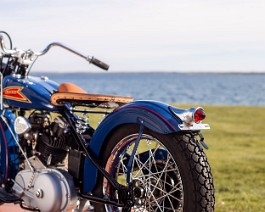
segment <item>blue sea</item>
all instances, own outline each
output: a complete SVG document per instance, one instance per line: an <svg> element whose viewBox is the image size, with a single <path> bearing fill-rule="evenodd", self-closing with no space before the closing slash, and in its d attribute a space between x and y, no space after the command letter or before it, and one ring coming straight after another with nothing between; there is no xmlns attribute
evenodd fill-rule
<svg viewBox="0 0 265 212"><path fill-rule="evenodd" d="M74 83L90 93L131 96L138 100L148 99L149 100L155 100L170 103L179 103L184 104L188 103L195 104L226 105L264 106L265 106L265 74L247 74L193 73L136 73L91 73L41 73L33 74L39 76L44 75L50 77L48 78L59 83L66 82Z"/></svg>

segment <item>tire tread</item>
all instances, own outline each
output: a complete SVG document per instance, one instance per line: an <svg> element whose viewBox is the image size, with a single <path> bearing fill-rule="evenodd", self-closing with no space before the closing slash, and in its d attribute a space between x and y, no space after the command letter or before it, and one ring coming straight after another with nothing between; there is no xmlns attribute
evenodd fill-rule
<svg viewBox="0 0 265 212"><path fill-rule="evenodd" d="M211 173L211 169L205 154L200 145L194 136L187 134L188 135L178 136L178 141L183 152L185 154L189 164L192 175L194 180L195 186L196 199L195 200L198 204L195 205L201 206L195 210L201 212L210 212L214 211L215 198L214 193L214 189L213 178Z"/></svg>

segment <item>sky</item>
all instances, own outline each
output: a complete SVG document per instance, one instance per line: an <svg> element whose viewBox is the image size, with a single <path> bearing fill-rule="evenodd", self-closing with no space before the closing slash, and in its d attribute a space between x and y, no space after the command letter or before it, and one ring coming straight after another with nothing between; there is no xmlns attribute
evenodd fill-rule
<svg viewBox="0 0 265 212"><path fill-rule="evenodd" d="M1 0L0 14L0 29L9 33L12 37L14 46L21 49L31 49L37 51L44 49L46 45L54 41L63 43L87 55L94 56L109 64L111 72L142 71L171 71L244 72L265 72L265 0L144 0L45 0L41 1L25 0ZM101 71L89 64L85 61L55 46L47 55L40 58L34 66L33 71Z"/></svg>

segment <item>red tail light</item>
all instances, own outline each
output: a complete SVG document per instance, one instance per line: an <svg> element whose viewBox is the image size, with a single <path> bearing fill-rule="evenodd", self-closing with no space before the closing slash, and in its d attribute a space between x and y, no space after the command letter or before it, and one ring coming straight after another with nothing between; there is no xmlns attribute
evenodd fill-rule
<svg viewBox="0 0 265 212"><path fill-rule="evenodd" d="M205 119L206 115L203 109L201 108L197 108L194 113L193 118L195 123L198 123Z"/></svg>

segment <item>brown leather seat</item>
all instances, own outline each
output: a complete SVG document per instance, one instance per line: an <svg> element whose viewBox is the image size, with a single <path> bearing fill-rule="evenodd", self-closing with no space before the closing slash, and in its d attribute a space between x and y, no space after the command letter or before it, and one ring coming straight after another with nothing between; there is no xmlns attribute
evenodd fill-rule
<svg viewBox="0 0 265 212"><path fill-rule="evenodd" d="M71 83L62 83L58 88L58 92L51 95L51 103L55 105L62 105L66 103L73 103L76 105L100 104L106 102L114 102L120 104L125 104L133 101L133 98L129 97L119 96L108 95L94 94L90 94L81 88Z"/></svg>
<svg viewBox="0 0 265 212"><path fill-rule="evenodd" d="M71 83L65 82L66 83L62 83L58 88L58 92L61 93L66 93L70 92L71 93L87 93L86 91L76 85Z"/></svg>

